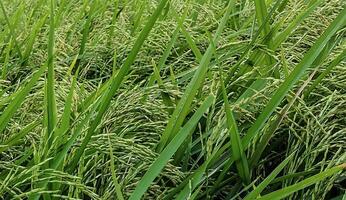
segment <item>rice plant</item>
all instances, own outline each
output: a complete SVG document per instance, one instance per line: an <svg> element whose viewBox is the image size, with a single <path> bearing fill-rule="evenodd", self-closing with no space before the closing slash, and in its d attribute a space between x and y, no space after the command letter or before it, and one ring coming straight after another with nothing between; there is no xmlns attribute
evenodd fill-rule
<svg viewBox="0 0 346 200"><path fill-rule="evenodd" d="M2 0L0 6L0 199L50 200L55 199L165 199L247 199L345 199L346 139L346 42L346 4L339 0L153 0Z"/></svg>

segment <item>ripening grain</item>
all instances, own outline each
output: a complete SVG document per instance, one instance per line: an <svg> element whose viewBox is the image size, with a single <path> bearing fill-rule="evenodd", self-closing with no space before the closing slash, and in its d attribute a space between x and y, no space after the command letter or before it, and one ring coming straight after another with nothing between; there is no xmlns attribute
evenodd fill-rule
<svg viewBox="0 0 346 200"><path fill-rule="evenodd" d="M0 0L0 199L56 200L61 199L115 199L119 200L162 199L201 199L247 199L344 199L343 179L346 159L346 94L345 41L346 9L343 1L305 0L112 0Z"/></svg>

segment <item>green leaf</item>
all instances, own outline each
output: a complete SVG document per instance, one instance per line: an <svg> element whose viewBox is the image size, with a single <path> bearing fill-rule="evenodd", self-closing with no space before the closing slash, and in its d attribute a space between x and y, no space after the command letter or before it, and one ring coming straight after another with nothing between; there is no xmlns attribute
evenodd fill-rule
<svg viewBox="0 0 346 200"><path fill-rule="evenodd" d="M46 110L47 114L47 130L48 138L49 138L56 126L57 112L54 88L54 36L55 32L54 17L54 0L50 0L50 21L49 28L48 49L48 59L47 64L48 68L46 88L46 97L47 103L46 101L47 106ZM51 145L51 140L49 140L47 145Z"/></svg>
<svg viewBox="0 0 346 200"><path fill-rule="evenodd" d="M84 24L83 29L82 39L81 39L79 52L78 54L78 58L75 65L75 68L78 68L83 57L85 52L86 45L88 40L91 27L94 16L95 16L96 8L98 1L93 1L93 2L88 13L86 18L87 18Z"/></svg>
<svg viewBox="0 0 346 200"><path fill-rule="evenodd" d="M324 0L318 0L314 1L311 1L314 3L310 5L309 6L308 8L303 10L295 19L291 21L287 27L274 38L274 40L273 44L274 44L273 48L276 49L285 41L299 24L309 16L312 12L316 10L317 6L321 4Z"/></svg>
<svg viewBox="0 0 346 200"><path fill-rule="evenodd" d="M141 32L128 56L123 65L116 75L112 76L110 81L108 90L103 97L102 102L95 118L91 123L87 133L80 147L77 151L70 166L70 169L73 170L75 169L84 151L92 136L95 132L104 114L108 108L111 102L112 98L120 86L126 76L130 70L130 68L134 61L141 47L155 23L168 0L162 0L159 4L154 12L149 19L147 23Z"/></svg>
<svg viewBox="0 0 346 200"><path fill-rule="evenodd" d="M173 103L169 95L165 91L161 91L161 94L163 102L167 108L170 115L172 113ZM161 77L159 73L158 67L156 65L154 61L152 63L153 66L154 76L155 77L160 88L160 89L165 90L166 90L163 82Z"/></svg>
<svg viewBox="0 0 346 200"><path fill-rule="evenodd" d="M5 20L9 28L11 36L14 41L15 47L19 57L22 60L23 57L21 52L21 48L18 43L16 33L15 35L15 30L8 17L4 6L3 3L3 1L0 1L0 6L3 14L5 18ZM23 12L24 4L21 3L19 7L18 8L18 13L22 14ZM16 19L19 19L19 16L17 15L14 16L18 18Z"/></svg>
<svg viewBox="0 0 346 200"><path fill-rule="evenodd" d="M293 157L294 153L293 153L289 156L282 162L271 172L269 176L264 179L255 189L244 198L244 200L253 200L257 198L260 194L275 178L282 170L287 164L291 159Z"/></svg>
<svg viewBox="0 0 346 200"><path fill-rule="evenodd" d="M37 37L40 29L41 29L45 22L47 18L47 15L46 15L41 18L41 19L36 22L31 32L27 42L25 51L23 57L23 62L26 62L29 58L33 49L34 44Z"/></svg>
<svg viewBox="0 0 346 200"><path fill-rule="evenodd" d="M244 183L249 184L250 182L250 173L247 158L242 146L240 137L236 121L233 115L233 112L230 107L228 100L228 98L224 84L221 70L220 73L220 82L222 90L224 102L224 106L228 128L228 129L230 136L230 140L232 152L232 155L236 163L236 166L240 176L242 179Z"/></svg>
<svg viewBox="0 0 346 200"><path fill-rule="evenodd" d="M182 125L185 119L191 108L190 108L193 100L198 90L202 85L208 70L208 67L214 51L213 44L209 44L208 48L202 58L198 68L194 75L192 79L187 86L185 91L171 117L169 120L165 130L158 145L157 150L159 152L161 152L169 141L173 138L178 131ZM231 2L227 6L227 10L222 19L213 38L213 42L216 46L223 30L226 24L231 11Z"/></svg>
<svg viewBox="0 0 346 200"><path fill-rule="evenodd" d="M20 142L20 140L24 137L40 123L41 122L34 121L25 127L16 134L11 137L4 142L0 145L0 153L4 152L5 151L9 148L15 145Z"/></svg>
<svg viewBox="0 0 346 200"><path fill-rule="evenodd" d="M167 146L164 149L148 170L137 185L129 200L139 200L151 184L171 158L185 140L196 126L200 119L212 104L214 100L214 96L208 96L206 99L189 120L180 130Z"/></svg>
<svg viewBox="0 0 346 200"><path fill-rule="evenodd" d="M7 75L9 65L10 55L12 48L13 44L13 40L11 39L8 44L7 49L6 47L5 57L1 70L1 79L5 80Z"/></svg>
<svg viewBox="0 0 346 200"><path fill-rule="evenodd" d="M309 68L320 53L331 37L345 24L346 20L346 9L345 7L338 16L330 25L305 55L301 61L294 69L281 85L271 98L267 105L256 120L255 122L247 132L245 136L242 141L244 148L248 147L251 141L256 135L263 127L268 119L275 110L281 101L294 85L304 75L305 71Z"/></svg>
<svg viewBox="0 0 346 200"><path fill-rule="evenodd" d="M46 66L44 65L35 73L34 74L30 80L21 90L17 92L10 96L13 98L11 102L5 109L2 113L0 117L0 133L4 131L8 122L9 122L11 118L15 113L16 111L23 102L28 94L46 69Z"/></svg>
<svg viewBox="0 0 346 200"><path fill-rule="evenodd" d="M77 73L73 78L71 86L67 97L66 97L64 109L63 113L61 117L59 126L54 132L54 139L57 139L56 145L59 147L62 141L64 144L66 136L64 135L70 127L70 121L72 108L73 98L74 93L77 82Z"/></svg>
<svg viewBox="0 0 346 200"><path fill-rule="evenodd" d="M272 51L276 51L279 46L285 41L287 40L293 30L305 19L310 15L323 0L317 0L306 9L301 12L292 22L290 22L288 26L273 39L273 41L269 47ZM231 79L234 74L235 70L237 70L240 65L245 59L248 52L252 47L254 45L255 41L260 33L264 32L265 25L268 23L269 19L268 14L264 23L260 26L259 31L252 40L250 44L248 45L248 49L243 53L241 58L233 68L226 79L227 84ZM238 100L243 98L252 96L257 91L264 88L268 80L261 78L256 80L243 92L241 96ZM256 65L261 64L264 58L263 53L256 51L250 55L250 60ZM280 5L278 1L273 7L271 13L270 11L269 16L272 15L276 7ZM278 23L276 30L284 23L284 19ZM241 75L245 73L246 67L245 66L240 74ZM266 34L265 39L269 36Z"/></svg>
<svg viewBox="0 0 346 200"><path fill-rule="evenodd" d="M112 178L114 183L116 195L118 200L124 200L123 194L122 191L121 186L118 181L118 177L116 176L116 172L114 162L114 158L112 144L108 135L109 148L110 152L110 163Z"/></svg>
<svg viewBox="0 0 346 200"><path fill-rule="evenodd" d="M256 145L256 150L250 160L250 167L252 168L256 166L263 152L267 146L272 136L275 132L283 120L287 113L291 107L301 94L313 77L315 73L316 72L312 72L310 76L308 78L297 91L294 95L293 99L288 100L289 102L277 115L276 119L274 121L270 122L269 123L269 127L262 135L258 145ZM312 66L319 66L330 52L330 50L335 46L333 45L326 45L324 49L321 52L317 59L313 62ZM334 41L330 42L334 44Z"/></svg>
<svg viewBox="0 0 346 200"><path fill-rule="evenodd" d="M278 200L286 197L300 190L317 183L328 177L336 174L346 169L346 164L343 164L326 170L325 171L310 177L293 185L281 189L268 194L258 198L256 199L260 200Z"/></svg>
<svg viewBox="0 0 346 200"><path fill-rule="evenodd" d="M178 187L180 191L178 198L179 199L183 199L187 198L190 189L191 189L187 184L190 180L192 182L192 190L198 186L205 178L204 174L203 174L207 168L212 162L214 160L219 158L223 152L227 149L229 149L229 145L228 143L225 145L215 153L211 157L190 176L184 181ZM222 20L227 20L229 15L232 10L234 5L234 1L229 1L226 12L225 13ZM240 59L238 63L238 65L244 61L248 52L250 51L251 47L255 42L255 39L253 39L250 44L245 51L245 52ZM227 163L229 167L233 164L233 159L232 157L227 161L221 163L219 167L221 167L225 164ZM237 66L233 67L230 73L228 73L227 82L231 79L231 77L237 68ZM275 11L276 8L279 4L279 2L273 6L271 13ZM254 38L258 37L259 33L264 27L264 26L259 27L259 31ZM219 94L223 91L219 87L218 94ZM216 45L211 44L210 43L210 47L211 49ZM219 29L222 24L220 22ZM224 169L225 172L228 169ZM175 192L179 190L174 190ZM219 98L219 95L216 96ZM216 43L214 42L214 44L218 44Z"/></svg>
<svg viewBox="0 0 346 200"><path fill-rule="evenodd" d="M178 15L174 9L173 10L173 14L175 18L178 23L178 26L183 34L187 42L195 56L198 62L200 62L202 58L202 55L194 41L192 37L187 31L184 26L184 24L183 24L186 17L186 13L181 19Z"/></svg>
<svg viewBox="0 0 346 200"><path fill-rule="evenodd" d="M331 72L334 68L335 67L346 58L346 50L343 50L343 52L329 64L327 68L315 79L312 85L308 88L304 94L305 97L309 96L311 92L314 88L321 83L321 82L325 77L327 75Z"/></svg>
<svg viewBox="0 0 346 200"><path fill-rule="evenodd" d="M270 32L270 28L269 21L265 19L269 16L268 15L265 1L261 0L254 0L255 4L255 6L256 14L259 26L259 27L263 25L264 27L264 29L262 31L262 36L264 37Z"/></svg>
<svg viewBox="0 0 346 200"><path fill-rule="evenodd" d="M268 14L267 9L266 2L262 0L255 0L255 7L257 19L259 26L259 27L264 26L264 27L261 32L262 34L263 40L264 38L263 43L267 45L268 49L273 50L273 46L272 39L274 30L271 30L269 22L270 22L270 18ZM273 58L269 55L264 55L265 60L265 64L268 66L270 66L275 62ZM276 78L280 78L280 74L278 68L275 68L274 73L274 74ZM262 52L259 53L263 54Z"/></svg>
<svg viewBox="0 0 346 200"><path fill-rule="evenodd" d="M163 69L166 62L172 50L177 39L179 35L179 27L180 29L179 23L183 23L185 21L187 14L188 9L186 8L184 11L184 13L181 19L179 18L178 24L173 33L169 42L165 48L163 54L158 63L158 69L159 71ZM149 87L153 85L155 80L155 76L151 75L148 82L147 87ZM173 10L173 14L177 15L174 9Z"/></svg>
<svg viewBox="0 0 346 200"><path fill-rule="evenodd" d="M302 177L313 174L312 175L316 174L320 172L320 170L312 170L308 171L298 172L296 173L284 175L280 177L274 179L270 184L272 184L280 182L284 182L285 180L294 178L298 177Z"/></svg>

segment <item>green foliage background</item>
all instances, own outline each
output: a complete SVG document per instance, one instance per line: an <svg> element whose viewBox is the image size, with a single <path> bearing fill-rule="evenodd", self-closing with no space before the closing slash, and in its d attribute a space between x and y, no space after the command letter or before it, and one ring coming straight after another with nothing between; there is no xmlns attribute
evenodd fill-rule
<svg viewBox="0 0 346 200"><path fill-rule="evenodd" d="M214 199L345 199L346 127L346 93L345 36L346 15L345 2L341 0L230 0L5 0L0 3L0 199Z"/></svg>

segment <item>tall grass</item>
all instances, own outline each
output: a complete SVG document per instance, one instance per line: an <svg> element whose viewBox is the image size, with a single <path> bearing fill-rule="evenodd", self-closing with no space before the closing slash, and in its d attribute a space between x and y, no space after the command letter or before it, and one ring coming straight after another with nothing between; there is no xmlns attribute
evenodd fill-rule
<svg viewBox="0 0 346 200"><path fill-rule="evenodd" d="M346 10L343 1L324 1L282 0L272 1L138 0L32 1L0 1L0 132L0 198L5 199L131 199L327 199L340 198L344 195L342 182L345 168L345 77L345 38Z"/></svg>

